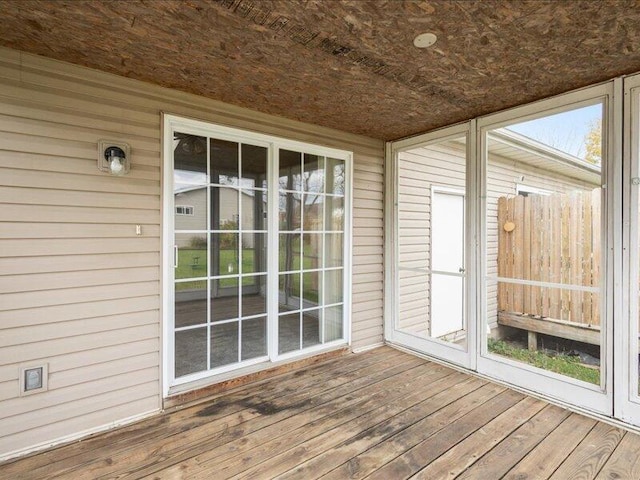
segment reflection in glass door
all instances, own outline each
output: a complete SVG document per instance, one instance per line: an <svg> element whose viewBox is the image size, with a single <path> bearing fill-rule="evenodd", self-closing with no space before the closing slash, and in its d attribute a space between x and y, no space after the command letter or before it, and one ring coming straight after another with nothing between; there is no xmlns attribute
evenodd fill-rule
<svg viewBox="0 0 640 480"><path fill-rule="evenodd" d="M268 151L266 147L222 140L179 132L174 132L174 190L175 286L174 290L175 306L174 320L175 334L175 376L179 377L267 356L267 327L266 232Z"/></svg>
<svg viewBox="0 0 640 480"><path fill-rule="evenodd" d="M482 124L484 201L484 278L483 313L486 320L479 369L515 384L534 389L572 403L605 413L611 413L609 370L606 353L610 339L606 297L606 247L608 242L603 225L607 218L607 192L600 187L607 183L607 156L603 147L602 132L606 132L609 86L595 88L591 93L576 92L574 103L567 99L569 106L544 113L541 105L526 107L478 121Z"/></svg>
<svg viewBox="0 0 640 480"><path fill-rule="evenodd" d="M278 346L281 354L332 342L343 338L344 288L345 183L346 175L346 165L344 160L296 151L281 149L279 153L279 236Z"/></svg>

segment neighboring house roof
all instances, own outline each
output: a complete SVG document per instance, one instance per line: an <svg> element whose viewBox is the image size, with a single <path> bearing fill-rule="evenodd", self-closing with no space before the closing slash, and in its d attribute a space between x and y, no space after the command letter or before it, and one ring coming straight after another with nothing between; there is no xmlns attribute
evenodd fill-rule
<svg viewBox="0 0 640 480"><path fill-rule="evenodd" d="M500 128L487 133L489 146L491 153L564 176L579 179L595 185L601 185L601 166L594 164L572 155L505 128Z"/></svg>
<svg viewBox="0 0 640 480"><path fill-rule="evenodd" d="M207 188L207 186L203 186L201 185L197 186L189 185L179 187L174 190L174 195L177 195L196 191ZM254 197L255 195L254 190L249 190L241 189L242 194L247 196ZM234 190L238 190L238 187L230 187Z"/></svg>
<svg viewBox="0 0 640 480"><path fill-rule="evenodd" d="M178 188L174 190L174 195L204 189L207 187L205 186L184 186L182 187L178 187Z"/></svg>

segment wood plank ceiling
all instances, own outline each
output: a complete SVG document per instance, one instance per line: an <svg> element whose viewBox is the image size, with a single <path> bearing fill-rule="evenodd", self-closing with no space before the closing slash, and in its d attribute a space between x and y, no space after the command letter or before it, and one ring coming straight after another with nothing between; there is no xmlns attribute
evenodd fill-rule
<svg viewBox="0 0 640 480"><path fill-rule="evenodd" d="M0 6L0 45L30 52L193 93L272 114L387 140L403 137L640 70L640 2L629 0L460 0L410 1L388 0L151 0L110 1L106 0L3 0ZM439 39L431 49L421 50L412 46L413 37L422 32L434 32Z"/></svg>

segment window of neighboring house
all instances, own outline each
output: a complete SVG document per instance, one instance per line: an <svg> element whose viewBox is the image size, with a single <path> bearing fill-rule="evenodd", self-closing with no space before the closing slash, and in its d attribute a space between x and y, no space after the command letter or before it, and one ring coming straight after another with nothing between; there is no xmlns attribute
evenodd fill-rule
<svg viewBox="0 0 640 480"><path fill-rule="evenodd" d="M192 206L177 206L175 207L176 213L176 215L186 215L193 216L194 214L194 207Z"/></svg>
<svg viewBox="0 0 640 480"><path fill-rule="evenodd" d="M533 194L549 196L554 192L548 190L521 184L516 184L516 191L517 195L526 197Z"/></svg>

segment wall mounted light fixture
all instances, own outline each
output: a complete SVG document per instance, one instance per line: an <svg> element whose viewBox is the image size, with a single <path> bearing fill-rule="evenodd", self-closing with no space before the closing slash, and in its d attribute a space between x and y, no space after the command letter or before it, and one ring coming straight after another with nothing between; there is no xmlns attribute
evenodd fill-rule
<svg viewBox="0 0 640 480"><path fill-rule="evenodd" d="M98 145L98 158L97 163L99 171L104 171L116 176L121 176L127 174L130 169L130 147L127 143L105 140L99 140Z"/></svg>

